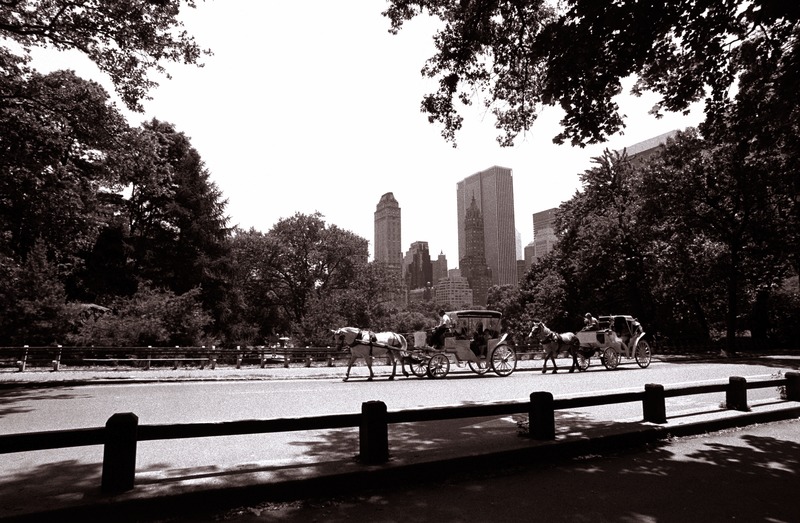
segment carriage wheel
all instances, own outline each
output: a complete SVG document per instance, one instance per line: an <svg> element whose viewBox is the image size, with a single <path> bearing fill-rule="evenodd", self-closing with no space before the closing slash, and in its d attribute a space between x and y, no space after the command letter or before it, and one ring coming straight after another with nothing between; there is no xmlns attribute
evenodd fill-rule
<svg viewBox="0 0 800 523"><path fill-rule="evenodd" d="M577 356L578 366L578 370L582 372L587 370L590 365L590 357L587 357L583 351L578 351Z"/></svg>
<svg viewBox="0 0 800 523"><path fill-rule="evenodd" d="M611 347L607 347L604 351L601 359L605 367L610 370L614 370L618 366L620 358L619 354Z"/></svg>
<svg viewBox="0 0 800 523"><path fill-rule="evenodd" d="M428 375L434 378L442 378L446 376L449 371L450 363L448 358L443 354L436 354L430 358L428 365Z"/></svg>
<svg viewBox="0 0 800 523"><path fill-rule="evenodd" d="M470 361L468 363L471 370L477 374L482 375L486 374L489 370L490 362L484 360L476 362Z"/></svg>
<svg viewBox="0 0 800 523"><path fill-rule="evenodd" d="M416 377L423 378L427 376L428 370L428 362L424 360L418 358L412 357L409 366L411 371Z"/></svg>
<svg viewBox="0 0 800 523"><path fill-rule="evenodd" d="M505 377L511 374L515 370L517 363L517 359L515 350L507 345L499 345L493 351L491 357L491 366L493 371L499 376Z"/></svg>
<svg viewBox="0 0 800 523"><path fill-rule="evenodd" d="M636 363L642 368L648 367L651 361L651 351L648 343L644 340L640 340L637 345L634 351L634 355Z"/></svg>

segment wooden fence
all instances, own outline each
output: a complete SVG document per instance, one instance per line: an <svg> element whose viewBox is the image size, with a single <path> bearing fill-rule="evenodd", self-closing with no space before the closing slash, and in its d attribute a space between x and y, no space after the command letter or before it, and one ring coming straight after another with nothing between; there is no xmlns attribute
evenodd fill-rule
<svg viewBox="0 0 800 523"><path fill-rule="evenodd" d="M144 370L171 368L175 370L185 366L214 369L219 365L238 368L245 366L281 366L298 365L311 366L312 364L334 366L336 362L350 357L348 351L327 347L282 348L261 346L249 347L179 347L68 347L58 345L44 346L0 347L0 367L11 368L21 372L35 368L44 368L54 371L70 368L102 367L107 368L140 368ZM532 347L524 345L517 347L518 359L535 359L541 352Z"/></svg>
<svg viewBox="0 0 800 523"><path fill-rule="evenodd" d="M0 347L0 366L22 372L34 368L45 368L56 371L68 368L102 367L107 368L140 368L146 370L153 368L178 368L184 366L215 369L218 364L238 368L255 365L263 368L269 365L303 364L309 366L313 361L333 365L334 361L346 356L345 352L328 347L285 348L257 347L238 347L232 348L195 346L188 347L68 347L57 346L44 346Z"/></svg>
<svg viewBox="0 0 800 523"><path fill-rule="evenodd" d="M359 427L360 463L379 464L389 460L388 429L390 424L521 414L528 413L530 437L541 440L555 439L555 410L562 410L631 402L642 402L643 421L658 424L666 423L666 398L721 392L726 394L725 409L748 411L747 390L773 387L784 388L786 401L800 402L800 372L787 372L784 378L750 382L741 377L730 377L728 383L712 384L665 389L661 384L647 384L643 391L628 392L554 399L550 392L533 392L528 401L417 409L388 412L384 402L374 401L362 403L362 413L278 419L184 424L139 425L135 413L119 413L111 416L104 427L16 434L0 435L0 454L95 445L104 445L101 485L103 491L109 493L126 491L134 488L136 449L138 441L178 439Z"/></svg>

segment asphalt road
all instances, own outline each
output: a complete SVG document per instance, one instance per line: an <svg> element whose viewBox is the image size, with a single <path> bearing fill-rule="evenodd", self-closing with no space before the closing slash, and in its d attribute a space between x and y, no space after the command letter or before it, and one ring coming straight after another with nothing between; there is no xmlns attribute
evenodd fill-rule
<svg viewBox="0 0 800 523"><path fill-rule="evenodd" d="M672 439L652 446L611 455L591 456L532 467L503 469L490 474L460 475L439 483L399 484L395 489L366 491L344 496L278 503L270 502L201 514L188 513L181 517L161 520L178 523L206 523L222 521L232 523L303 522L469 522L478 521L653 522L666 523L747 521L751 522L788 523L798 521L797 490L800 467L800 419L696 436Z"/></svg>

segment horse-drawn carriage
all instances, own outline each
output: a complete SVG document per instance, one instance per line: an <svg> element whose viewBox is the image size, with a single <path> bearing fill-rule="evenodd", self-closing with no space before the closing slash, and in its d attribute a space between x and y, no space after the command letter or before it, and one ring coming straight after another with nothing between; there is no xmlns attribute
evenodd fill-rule
<svg viewBox="0 0 800 523"><path fill-rule="evenodd" d="M634 317L627 315L610 315L608 316L599 316L597 326L585 329L576 333L581 346L577 352L578 368L584 370L589 367L591 357L597 355L606 368L612 370L618 366L622 357L633 358L642 369L649 366L652 357L650 346L643 338L645 334L641 325Z"/></svg>
<svg viewBox="0 0 800 523"><path fill-rule="evenodd" d="M572 358L571 373L575 370L585 371L590 363L590 358L597 355L607 369L615 369L619 364L622 357L633 358L641 368L646 368L651 363L651 351L649 345L643 338L645 334L640 323L633 316L621 315L600 316L596 323L576 333L569 332L559 333L552 331L542 321L534 320L530 333L528 337L537 339L545 351L545 355L542 372L546 372L548 359L552 360L553 373L557 372L555 356L566 350Z"/></svg>
<svg viewBox="0 0 800 523"><path fill-rule="evenodd" d="M499 376L508 376L516 369L517 359L515 350L507 343L507 334L500 334L502 316L501 312L484 310L460 310L447 313L451 321L451 325L445 335L443 344L434 346L429 339L430 333L423 331L414 333L413 346L408 343L404 335L391 332L376 333L353 327L344 327L333 331L335 344L340 349L347 348L351 354L344 380L348 380L351 368L355 359L362 358L367 362L371 380L374 376L371 363L374 357L387 357L392 367L391 380L396 376L396 364L400 361L403 374L408 376L404 366L408 365L412 373L418 377L443 378L449 373L452 358L458 366L468 365L471 370L480 375L492 371Z"/></svg>
<svg viewBox="0 0 800 523"><path fill-rule="evenodd" d="M409 355L406 360L413 374L419 377L443 378L448 374L452 357L458 366L468 365L475 374L483 375L491 370L499 376L509 376L516 368L517 360L516 351L507 343L507 334L500 334L501 328L502 312L488 310L460 310L447 313L451 321L451 325L444 337L443 347L431 347L426 332L418 332L414 334L415 347L409 351Z"/></svg>

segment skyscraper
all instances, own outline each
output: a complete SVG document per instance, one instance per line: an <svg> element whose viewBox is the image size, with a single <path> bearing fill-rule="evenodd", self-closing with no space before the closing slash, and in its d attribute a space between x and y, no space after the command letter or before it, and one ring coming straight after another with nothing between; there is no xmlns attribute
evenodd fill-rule
<svg viewBox="0 0 800 523"><path fill-rule="evenodd" d="M466 214L473 197L482 215L484 231L484 250L487 264L491 269L493 285L517 285L516 245L512 170L504 167L494 166L472 175L457 183L457 198L459 261L467 255L467 240L465 230Z"/></svg>
<svg viewBox="0 0 800 523"><path fill-rule="evenodd" d="M374 215L374 260L385 263L399 271L402 267L403 259L401 243L401 209L392 192L388 192L383 195L377 205Z"/></svg>
<svg viewBox="0 0 800 523"><path fill-rule="evenodd" d="M485 253L485 244L483 220L475 198L473 197L470 206L466 211L464 228L466 244L466 254L460 261L460 272L468 281L473 293L473 301L474 305L486 306L488 290L492 282L492 271L487 265Z"/></svg>
<svg viewBox="0 0 800 523"><path fill-rule="evenodd" d="M429 251L428 243L423 241L413 242L403 261L404 269L404 279L408 290L419 289L425 289L433 284L432 277L432 266Z"/></svg>
<svg viewBox="0 0 800 523"><path fill-rule="evenodd" d="M552 250L557 240L554 225L555 214L558 208L553 208L539 212L533 214L534 250L534 260L538 260L548 253Z"/></svg>

